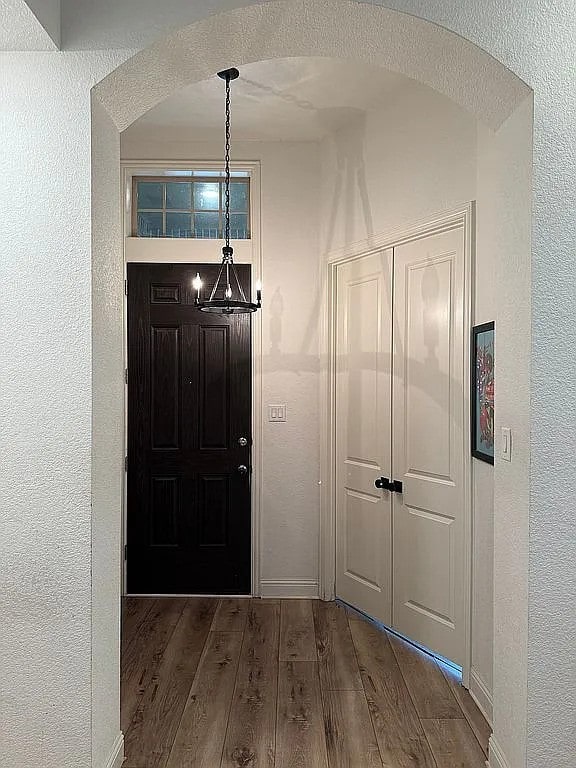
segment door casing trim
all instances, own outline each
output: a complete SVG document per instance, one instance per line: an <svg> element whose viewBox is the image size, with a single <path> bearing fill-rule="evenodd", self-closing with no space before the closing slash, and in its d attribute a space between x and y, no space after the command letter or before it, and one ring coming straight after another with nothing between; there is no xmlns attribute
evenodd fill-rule
<svg viewBox="0 0 576 768"><path fill-rule="evenodd" d="M464 278L463 301L465 329L464 338L464 389L463 398L465 429L470 423L470 332L473 315L473 269L475 254L475 201L469 201L448 211L444 211L387 233L383 233L324 254L322 267L324 287L320 323L320 355L325 364L321 366L320 395L321 460L320 473L321 478L319 552L319 593L322 600L333 600L335 595L336 561L335 550L336 544L335 397L335 371L336 269L341 264L358 259L384 249L396 247L405 243L457 228L462 227L464 232ZM466 688L470 688L472 611L472 465L470 452L466 451L464 459L464 578L465 610L463 683Z"/></svg>
<svg viewBox="0 0 576 768"><path fill-rule="evenodd" d="M261 363L263 343L262 311L252 315L252 348L251 355L252 385L252 466L251 489L251 596L260 597L262 592L261 577L261 511L263 458L262 383L263 373ZM222 160L173 160L127 159L120 162L122 237L124 276L126 280L126 236L130 232L131 180L134 172L143 168L184 170L192 168L202 170L222 167ZM253 281L262 280L263 268L261 225L261 163L257 160L235 160L230 163L232 169L250 170L251 229L252 251L251 265ZM122 553L126 542L127 504L126 472L123 477L122 512ZM128 338L127 317L127 298L125 294L124 299L124 367L127 367ZM128 389L125 381L124 398L124 455L127 455L127 403ZM127 561L122 559L121 595L127 595ZM215 262L220 261L220 253L215 240L214 255ZM192 257L189 263L195 263Z"/></svg>

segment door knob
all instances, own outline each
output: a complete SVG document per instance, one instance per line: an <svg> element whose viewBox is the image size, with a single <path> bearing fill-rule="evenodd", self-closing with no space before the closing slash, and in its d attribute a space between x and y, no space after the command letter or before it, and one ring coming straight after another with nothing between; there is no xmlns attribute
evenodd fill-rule
<svg viewBox="0 0 576 768"><path fill-rule="evenodd" d="M247 475L249 470L247 469L249 468L245 465L242 464L238 466L237 470L240 475Z"/></svg>

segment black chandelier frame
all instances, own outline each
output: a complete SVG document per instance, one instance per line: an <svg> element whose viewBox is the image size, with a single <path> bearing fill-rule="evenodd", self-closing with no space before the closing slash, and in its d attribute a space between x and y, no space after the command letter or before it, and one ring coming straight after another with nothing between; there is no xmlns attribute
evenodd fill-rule
<svg viewBox="0 0 576 768"><path fill-rule="evenodd" d="M202 301L201 296L202 283L199 273L194 282L197 293L195 300L195 306L203 312L228 315L253 313L261 308L261 289L257 288L257 298L255 302L248 300L238 277L233 258L233 249L230 245L230 128L231 121L230 111L230 82L239 77L239 71L235 67L216 73L226 84L225 112L225 244L222 249L222 260L218 274L208 299ZM222 298L218 296L223 293Z"/></svg>

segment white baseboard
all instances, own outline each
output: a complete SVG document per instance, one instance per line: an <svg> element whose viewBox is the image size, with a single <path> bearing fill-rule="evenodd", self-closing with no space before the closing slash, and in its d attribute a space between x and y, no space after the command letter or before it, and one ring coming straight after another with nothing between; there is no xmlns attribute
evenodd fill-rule
<svg viewBox="0 0 576 768"><path fill-rule="evenodd" d="M299 579L294 580L261 580L261 596L264 598L318 598L319 594L319 585L317 580Z"/></svg>
<svg viewBox="0 0 576 768"><path fill-rule="evenodd" d="M492 735L489 741L489 758L486 764L488 768L510 768L510 765L504 754L504 753Z"/></svg>
<svg viewBox="0 0 576 768"><path fill-rule="evenodd" d="M492 693L479 675L473 667L470 671L470 686L469 691L473 699L487 721L492 727L493 721L493 706Z"/></svg>
<svg viewBox="0 0 576 768"><path fill-rule="evenodd" d="M124 761L124 736L121 732L116 739L108 759L104 767L105 768L121 768Z"/></svg>

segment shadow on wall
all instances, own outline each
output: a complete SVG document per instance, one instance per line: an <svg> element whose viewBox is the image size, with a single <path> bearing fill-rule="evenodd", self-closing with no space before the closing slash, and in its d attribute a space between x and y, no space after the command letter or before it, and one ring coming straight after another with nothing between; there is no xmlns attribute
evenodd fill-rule
<svg viewBox="0 0 576 768"><path fill-rule="evenodd" d="M333 249L333 237L338 216L344 215L343 226L345 241L351 243L357 240L355 212L359 203L368 244L372 241L374 233L373 219L366 176L365 145L367 114L365 110L349 107L317 108L310 102L270 86L247 78L243 78L247 83L260 90L315 114L318 126L329 142L335 165L335 178L328 210L326 236L319 259ZM318 323L326 286L327 271L320 269L321 277L316 290L316 296L305 329L300 350L293 354L283 354L281 350L282 336L282 318L284 311L284 302L279 286L273 293L269 308L270 350L264 356L263 365L266 372L287 371L298 373L320 371L320 361L317 355L312 354L311 349L318 336Z"/></svg>
<svg viewBox="0 0 576 768"><path fill-rule="evenodd" d="M281 356L282 326L282 320L284 312L284 300L280 288L277 287L271 299L269 308L270 326L270 347L269 354L271 358Z"/></svg>
<svg viewBox="0 0 576 768"><path fill-rule="evenodd" d="M312 103L258 82L244 78L252 86L298 106L302 110L314 112L320 129L328 144L329 155L332 159L333 181L325 217L327 224L319 257L323 260L332 252L337 222L341 228L346 245L361 241L366 248L374 242L375 230L367 178L365 153L368 116L367 110L350 107L316 108ZM276 287L270 301L268 314L270 346L262 361L266 373L278 372L309 373L327 369L328 360L320 361L319 356L312 353L313 344L317 340L319 319L326 287L327 270L322 268L315 299L304 332L300 349L297 353L287 354L282 352L284 300L280 287ZM436 270L431 262L424 274L422 285L422 315L423 341L428 353L425 362L409 361L411 383L424 389L438 402L443 402L443 392L454 384L447 375L440 373L437 353L439 334L436 314L439 282ZM393 359L386 354L376 362L373 354L354 349L354 366L366 370L374 370L376 363L382 372L393 372ZM394 356L403 360L403 349L399 348L400 333L394 332ZM435 392L431 393L426 385L431 369L437 371ZM392 306L392 285L386 284L388 305ZM340 355L336 361L339 370L346 366L347 361ZM382 267L385 272L388 268L386 256L382 254ZM392 320L397 326L399 317L393 312Z"/></svg>

